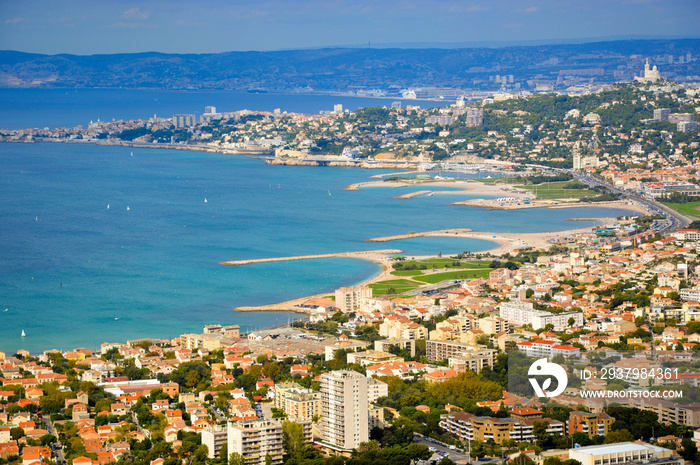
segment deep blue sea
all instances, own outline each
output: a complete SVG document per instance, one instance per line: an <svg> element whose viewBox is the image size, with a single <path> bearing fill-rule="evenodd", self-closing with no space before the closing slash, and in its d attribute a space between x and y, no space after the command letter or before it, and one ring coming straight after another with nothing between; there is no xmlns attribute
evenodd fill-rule
<svg viewBox="0 0 700 465"><path fill-rule="evenodd" d="M454 101L425 101L396 99L351 97L324 95L268 94L226 91L172 91L116 89L0 89L0 128L10 129L72 127L79 125L85 126L91 121L108 121L124 119L147 119L155 115L167 118L180 113L202 115L205 106L215 106L220 113L244 110L272 111L278 108L283 112L314 113L333 110L335 104L342 104L344 109L354 110L361 107L388 106L394 101L401 101L403 105L415 105L425 108L448 105Z"/></svg>
<svg viewBox="0 0 700 465"><path fill-rule="evenodd" d="M316 254L384 248L400 248L410 255L486 250L494 245L487 241L445 238L424 238L384 243L366 243L366 238L455 227L498 232L538 232L585 227L592 222L565 222L570 217L618 216L625 211L593 208L557 210L492 211L448 204L465 196L421 196L406 200L393 198L412 189L373 188L356 191L343 191L347 185L368 180L376 172L350 168L284 167L265 165L263 161L239 156L183 151L47 143L25 144L0 143L0 350L11 354L22 347L35 353L51 348L95 347L106 341L120 342L139 337L174 337L212 323L240 324L245 330L287 323L289 313L233 313L236 306L269 304L359 283L381 271L377 265L356 259L329 259L270 263L236 267L220 266L222 260ZM9 120L6 109L1 109L0 128ZM70 120L71 107L65 106L66 119Z"/></svg>

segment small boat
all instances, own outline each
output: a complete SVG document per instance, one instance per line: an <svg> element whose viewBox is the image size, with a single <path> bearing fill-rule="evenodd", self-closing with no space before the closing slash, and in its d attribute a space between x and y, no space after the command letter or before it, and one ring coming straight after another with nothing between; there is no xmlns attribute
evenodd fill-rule
<svg viewBox="0 0 700 465"><path fill-rule="evenodd" d="M35 221L38 221L38 216L36 216Z"/></svg>
<svg viewBox="0 0 700 465"><path fill-rule="evenodd" d="M130 154L131 157L133 157L133 150Z"/></svg>
<svg viewBox="0 0 700 465"><path fill-rule="evenodd" d="M26 334L24 330L22 330L21 333L21 337L26 337Z"/></svg>
<svg viewBox="0 0 700 465"><path fill-rule="evenodd" d="M208 202L206 198L204 199L204 203L207 203Z"/></svg>
<svg viewBox="0 0 700 465"><path fill-rule="evenodd" d="M331 192L329 191L328 190L328 195L331 196Z"/></svg>
<svg viewBox="0 0 700 465"><path fill-rule="evenodd" d="M131 210L130 209L128 205L127 207L127 211Z"/></svg>
<svg viewBox="0 0 700 465"><path fill-rule="evenodd" d="M108 204L107 207L108 210L110 208L110 204Z"/></svg>

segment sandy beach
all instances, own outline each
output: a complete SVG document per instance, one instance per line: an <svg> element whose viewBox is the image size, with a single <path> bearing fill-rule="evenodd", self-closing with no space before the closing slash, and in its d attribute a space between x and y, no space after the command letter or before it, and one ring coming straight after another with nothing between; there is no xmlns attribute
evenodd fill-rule
<svg viewBox="0 0 700 465"><path fill-rule="evenodd" d="M389 242L408 238L421 237L455 237L481 239L495 242L497 246L492 249L475 253L476 256L502 256L520 249L532 248L537 249L545 249L554 244L564 242L579 235L590 232L593 227L586 227L561 231L538 233L505 233L479 232L468 229L450 229L420 232L409 232L405 234L366 239L367 242ZM381 251L364 252L341 254L329 254L335 256L349 256L371 261L382 266L382 271L375 276L363 282L362 285L397 278L391 274L393 261L390 255ZM308 302L326 297L330 293L325 293L301 298L270 305L237 308L233 311L291 311L310 314L310 310L300 307ZM581 218L572 220L587 220L598 221L603 227L617 222L617 218ZM410 258L430 258L422 256L411 256Z"/></svg>
<svg viewBox="0 0 700 465"><path fill-rule="evenodd" d="M486 184L481 182L464 180L450 181L424 181L420 180L412 181L405 180L403 181L370 181L352 184L346 187L344 190L358 190L364 188L373 188L382 187L391 188L414 187L425 188L446 187L457 188L460 190L440 191L432 191L431 195L445 194L456 195L468 195L473 196L480 195L498 197L511 197L521 199L535 198L533 194L526 190L516 188L510 185L502 184Z"/></svg>
<svg viewBox="0 0 700 465"><path fill-rule="evenodd" d="M547 248L553 244L564 241L581 234L590 232L592 227L588 227L561 231L538 233L504 233L478 232L467 229L452 229L422 232L414 232L401 235L382 237L367 239L367 242L389 242L395 240L418 237L454 237L480 239L496 242L500 245L496 248L476 253L476 255L490 255L499 256L507 254L519 249L528 248L540 249ZM590 220L597 221L603 226L613 224L618 220L614 218L587 218L582 220Z"/></svg>
<svg viewBox="0 0 700 465"><path fill-rule="evenodd" d="M533 208L538 208L559 209L589 207L608 208L617 208L635 211L645 216L649 213L639 203L632 201L588 202L583 202L576 199L547 199L529 200L527 204L521 201L514 201L506 202L493 199L469 199L450 203L450 205L460 205L480 207L492 210L515 210Z"/></svg>

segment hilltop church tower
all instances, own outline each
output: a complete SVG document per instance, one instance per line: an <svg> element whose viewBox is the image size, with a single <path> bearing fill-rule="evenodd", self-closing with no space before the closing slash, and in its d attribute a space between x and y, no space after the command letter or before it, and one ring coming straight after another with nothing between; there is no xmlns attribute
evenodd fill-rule
<svg viewBox="0 0 700 465"><path fill-rule="evenodd" d="M650 70L649 57L646 60L643 77L635 77L635 81L646 83L650 83L655 82L661 79L661 77L656 65L655 65Z"/></svg>

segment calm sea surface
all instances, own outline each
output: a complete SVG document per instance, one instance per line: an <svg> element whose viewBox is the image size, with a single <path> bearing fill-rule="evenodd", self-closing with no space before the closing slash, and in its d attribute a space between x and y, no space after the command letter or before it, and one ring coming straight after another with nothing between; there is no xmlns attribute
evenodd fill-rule
<svg viewBox="0 0 700 465"><path fill-rule="evenodd" d="M85 126L91 121L108 121L124 119L147 119L153 116L168 117L181 113L202 115L205 106L213 105L222 113L246 109L250 110L269 111L279 108L283 112L314 113L333 110L334 104L342 104L344 109L354 110L361 107L388 106L394 101L401 101L405 105L417 105L424 108L447 105L455 101L425 101L377 98L344 97L320 95L256 94L244 92L218 91L176 91L109 89L0 89L0 128L10 129L72 127L79 125Z"/></svg>
<svg viewBox="0 0 700 465"><path fill-rule="evenodd" d="M246 157L171 150L133 149L90 145L41 143L37 144L0 144L0 351L11 353L21 348L36 352L50 348L93 347L107 341L122 341L145 336L174 337L212 323L240 324L245 330L285 323L296 315L278 312L234 313L232 307L268 304L356 284L380 272L378 265L355 259L331 259L272 263L229 268L217 264L223 260L314 254L398 247L410 255L486 250L494 243L469 239L425 238L375 244L365 242L365 238L453 227L499 232L540 232L588 226L591 222L565 222L570 217L617 216L625 211L593 208L560 210L491 211L447 204L465 196L441 195L400 200L392 198L411 189L376 188L344 192L346 185L367 180L375 171L344 168L274 167ZM73 112L69 104L64 109L66 121L79 119L82 107ZM0 127L9 126L6 108L0 111Z"/></svg>

